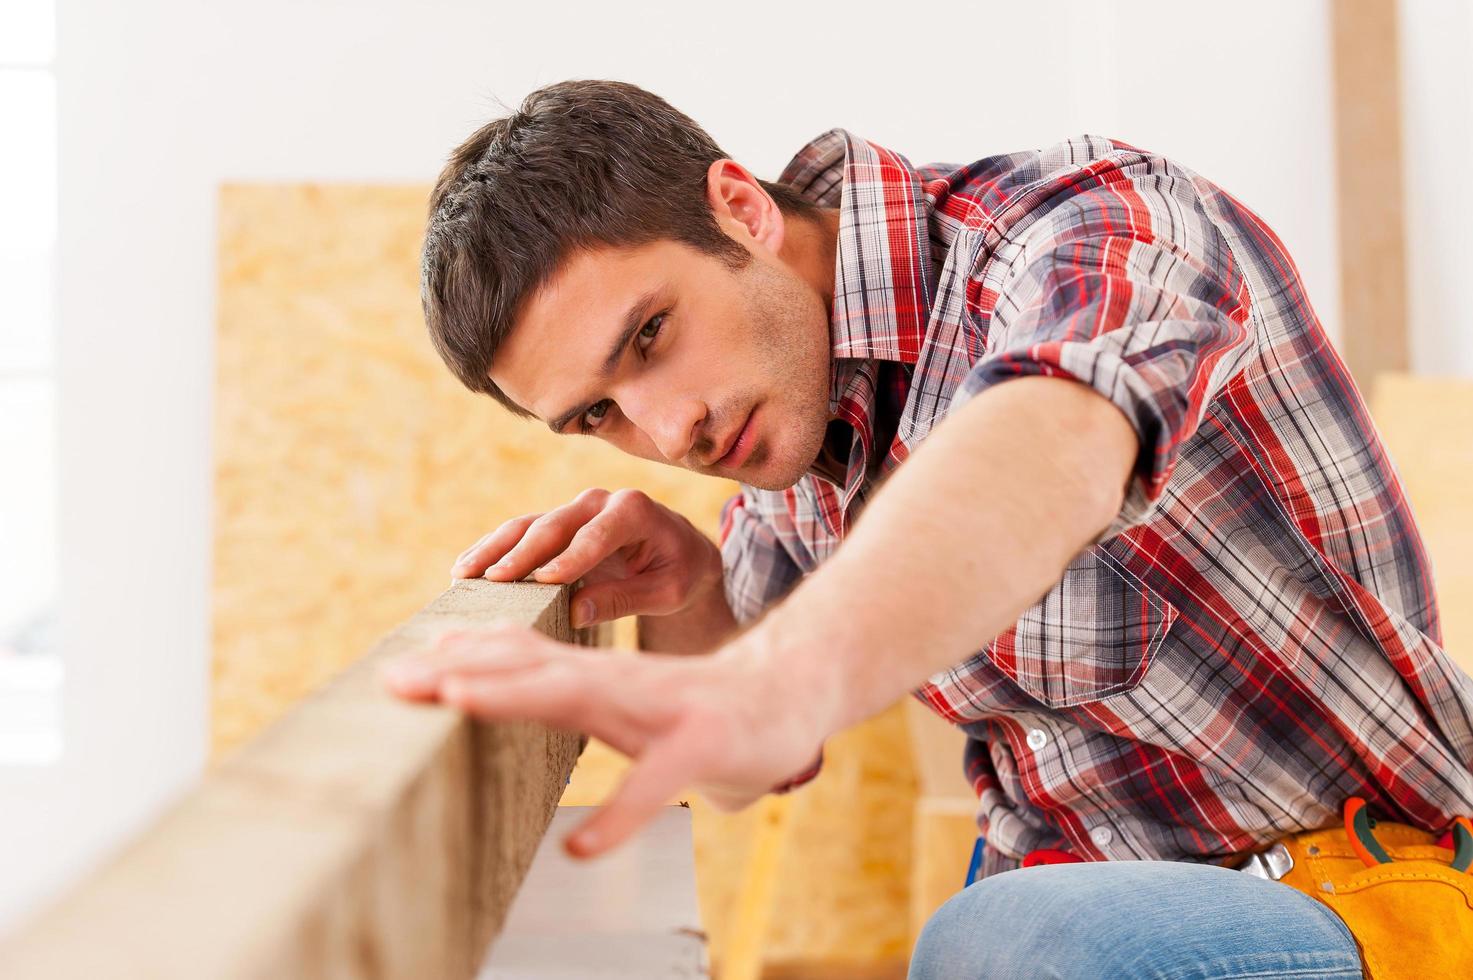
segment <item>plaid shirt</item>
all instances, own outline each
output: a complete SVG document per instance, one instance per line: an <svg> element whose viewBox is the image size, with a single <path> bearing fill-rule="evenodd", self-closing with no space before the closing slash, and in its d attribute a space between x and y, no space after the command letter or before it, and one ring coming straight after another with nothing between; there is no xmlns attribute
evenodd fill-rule
<svg viewBox="0 0 1473 980"><path fill-rule="evenodd" d="M1136 469L1119 516L1041 601L970 660L938 673L913 694L968 734L964 766L978 797L987 873L1010 868L1032 848L1062 848L1088 859L1223 859L1301 830L1333 824L1346 797L1364 796L1381 816L1431 829L1473 809L1473 682L1444 654L1429 564L1400 484L1357 390L1315 316L1293 262L1268 226L1224 191L1178 164L1119 142L1086 135L1043 150L993 156L968 165L912 166L903 156L837 129L803 148L779 178L815 202L841 210L834 301L830 439L812 470L788 491L743 488L722 513L722 547L728 597L738 621L749 622L834 552L870 494L947 413L988 387L1022 375L1064 376L1090 386L1125 412L1142 441ZM979 485L973 503L987 507L988 487Z"/></svg>

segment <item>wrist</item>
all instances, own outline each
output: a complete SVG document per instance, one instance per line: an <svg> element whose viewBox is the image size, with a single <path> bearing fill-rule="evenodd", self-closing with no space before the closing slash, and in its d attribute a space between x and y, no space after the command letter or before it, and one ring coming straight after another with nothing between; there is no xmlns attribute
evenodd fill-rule
<svg viewBox="0 0 1473 980"><path fill-rule="evenodd" d="M685 612L691 609L709 605L713 600L719 598L724 607L725 599L724 566L719 548L691 525L690 530L697 540L695 568L686 601L677 612Z"/></svg>
<svg viewBox="0 0 1473 980"><path fill-rule="evenodd" d="M765 673L771 680L769 687L777 715L794 724L800 736L819 747L831 736L862 719L849 717L847 688L839 648L819 633L810 633L801 622L790 622L781 604L754 626L720 648L714 655L742 663L750 669Z"/></svg>
<svg viewBox="0 0 1473 980"><path fill-rule="evenodd" d="M782 782L772 787L769 792L776 794L784 794L802 786L814 779L822 769L824 760L823 746L821 743L813 762L803 770L789 777Z"/></svg>

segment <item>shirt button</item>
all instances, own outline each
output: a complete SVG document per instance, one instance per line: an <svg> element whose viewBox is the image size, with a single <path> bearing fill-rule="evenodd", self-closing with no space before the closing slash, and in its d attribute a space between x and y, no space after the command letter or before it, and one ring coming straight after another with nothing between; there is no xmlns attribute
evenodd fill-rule
<svg viewBox="0 0 1473 980"><path fill-rule="evenodd" d="M1102 825L1094 828L1090 833L1091 840L1098 846L1102 848L1110 844L1113 840L1113 832L1111 828L1107 826Z"/></svg>
<svg viewBox="0 0 1473 980"><path fill-rule="evenodd" d="M1048 740L1048 736L1044 730L1035 728L1029 731L1026 738L1026 742L1029 748L1037 751L1045 746Z"/></svg>

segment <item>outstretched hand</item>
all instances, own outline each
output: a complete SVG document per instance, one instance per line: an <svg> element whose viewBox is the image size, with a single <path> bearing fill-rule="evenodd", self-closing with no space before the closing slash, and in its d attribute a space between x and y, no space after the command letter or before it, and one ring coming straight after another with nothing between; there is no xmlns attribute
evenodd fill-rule
<svg viewBox="0 0 1473 980"><path fill-rule="evenodd" d="M393 694L415 701L438 701L481 719L528 719L598 737L634 761L629 773L601 808L563 841L568 852L577 857L595 857L629 838L681 790L692 788L721 810L741 809L807 766L818 755L824 736L821 721L805 708L803 690L752 647L729 646L709 655L691 657L589 648L560 643L526 627L504 624L481 630L446 633L432 650L397 659L384 667L383 682Z"/></svg>

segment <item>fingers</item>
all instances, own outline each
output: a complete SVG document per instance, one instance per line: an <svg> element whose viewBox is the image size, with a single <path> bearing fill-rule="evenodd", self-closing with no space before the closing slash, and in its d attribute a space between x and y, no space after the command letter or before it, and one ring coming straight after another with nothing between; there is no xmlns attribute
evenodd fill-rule
<svg viewBox="0 0 1473 980"><path fill-rule="evenodd" d="M470 714L485 718L535 720L553 726L575 729L588 720L583 717L588 703L588 684L573 664L566 661L541 659L510 672L487 676L457 672L445 676L440 683L441 700Z"/></svg>
<svg viewBox="0 0 1473 980"><path fill-rule="evenodd" d="M456 673L485 675L534 667L579 649L556 643L532 629L508 624L497 624L484 630L447 632L440 637L433 648L397 658L385 664L380 671L380 678L385 687L396 696L413 700L436 700L444 679Z"/></svg>
<svg viewBox="0 0 1473 980"><path fill-rule="evenodd" d="M587 489L571 502L536 518L523 528L518 537L487 572L487 577L500 581L509 581L524 578L536 568L562 553L577 532L601 511L610 495L602 489Z"/></svg>
<svg viewBox="0 0 1473 980"><path fill-rule="evenodd" d="M564 840L565 849L574 857L591 858L603 853L625 841L655 816L695 776L701 750L701 741L676 730L650 744L648 751L635 764L614 793L597 812Z"/></svg>
<svg viewBox="0 0 1473 980"><path fill-rule="evenodd" d="M495 530L485 535L458 557L451 570L452 577L473 578L482 576L491 564L497 561L520 540L527 529L542 514L529 514L509 520Z"/></svg>
<svg viewBox="0 0 1473 980"><path fill-rule="evenodd" d="M571 625L576 629L633 615L663 615L678 610L680 603L680 583L675 575L650 573L619 580L613 580L589 585L579 590L571 597L570 608Z"/></svg>
<svg viewBox="0 0 1473 980"><path fill-rule="evenodd" d="M606 508L576 530L562 552L536 569L536 577L543 582L571 582L581 577L622 547L630 543L635 533L645 530L632 527L628 511Z"/></svg>
<svg viewBox="0 0 1473 980"><path fill-rule="evenodd" d="M487 720L529 720L562 729L587 733L632 756L643 750L646 738L643 728L647 721L626 710L618 698L610 698L593 660L553 659L522 667L518 670L493 674L450 673L440 681L439 700L468 714Z"/></svg>
<svg viewBox="0 0 1473 980"><path fill-rule="evenodd" d="M681 789L696 783L701 774L711 775L730 739L712 737L713 730L723 730L719 717L691 705L725 704L712 690L700 691L700 683L725 685L730 678L689 662L636 654L631 659L595 653L553 641L525 627L505 626L496 629L452 635L432 652L398 659L383 669L384 682L397 693L435 699L481 719L528 720L596 736L637 761L628 776L600 810L564 842L571 855L587 858L600 854L627 840Z"/></svg>
<svg viewBox="0 0 1473 980"><path fill-rule="evenodd" d="M637 692L623 687L623 697L609 695L621 689L615 675L627 674L629 665L583 648L557 642L525 627L506 626L493 630L457 634L432 651L399 657L380 668L380 680L392 694L414 701L439 701L485 719L529 719L594 735L632 757L643 749L647 728L664 718L663 704L652 705Z"/></svg>

